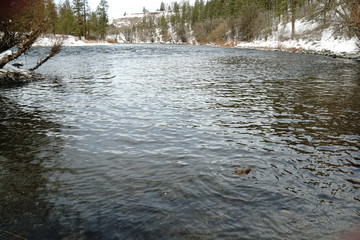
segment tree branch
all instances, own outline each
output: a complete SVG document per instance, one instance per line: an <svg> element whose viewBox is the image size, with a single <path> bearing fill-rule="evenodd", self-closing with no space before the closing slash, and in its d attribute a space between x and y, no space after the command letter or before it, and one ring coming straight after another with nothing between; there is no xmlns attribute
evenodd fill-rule
<svg viewBox="0 0 360 240"><path fill-rule="evenodd" d="M37 62L36 66L30 69L29 70L33 71L37 69L43 64L49 60L51 58L60 52L63 44L64 43L64 39L62 38L57 38L50 51L48 55L45 57L41 59Z"/></svg>

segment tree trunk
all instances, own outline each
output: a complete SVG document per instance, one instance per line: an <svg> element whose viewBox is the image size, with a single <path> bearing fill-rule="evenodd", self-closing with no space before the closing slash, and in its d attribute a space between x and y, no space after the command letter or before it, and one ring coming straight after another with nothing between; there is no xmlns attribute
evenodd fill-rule
<svg viewBox="0 0 360 240"><path fill-rule="evenodd" d="M295 38L295 29L296 13L296 3L295 1L297 0L291 0L290 6L291 16L291 39L294 40Z"/></svg>
<svg viewBox="0 0 360 240"><path fill-rule="evenodd" d="M45 21L35 29L28 34L22 34L20 43L17 44L17 51L13 52L10 54L0 59L0 69L4 67L7 63L16 59L29 50L33 44L41 34L43 31L47 23L47 21ZM54 44L48 56L40 60L34 68L30 69L31 70L35 70L52 57L58 53L59 53L63 44L63 39L57 39L57 40Z"/></svg>
<svg viewBox="0 0 360 240"><path fill-rule="evenodd" d="M42 25L40 28L35 31L29 34L29 36L24 35L25 38L26 36L26 40L22 41L22 43L18 44L18 48L17 51L6 57L2 59L0 59L0 68L3 68L7 63L16 59L29 50L32 45L40 35L42 31Z"/></svg>
<svg viewBox="0 0 360 240"><path fill-rule="evenodd" d="M294 40L295 38L295 32L296 34L295 29L295 22L296 18L295 17L295 13L292 13L291 20L291 39Z"/></svg>

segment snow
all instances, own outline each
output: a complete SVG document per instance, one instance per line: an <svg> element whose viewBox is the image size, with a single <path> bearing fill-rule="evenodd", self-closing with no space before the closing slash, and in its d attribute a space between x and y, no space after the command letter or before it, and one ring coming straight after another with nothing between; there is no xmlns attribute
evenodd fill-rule
<svg viewBox="0 0 360 240"><path fill-rule="evenodd" d="M0 59L3 59L8 57L12 55L12 51L11 50L7 50L7 51L1 53L0 55Z"/></svg>
<svg viewBox="0 0 360 240"><path fill-rule="evenodd" d="M6 50L8 51L5 51L1 53L0 54L0 60L1 62L4 58L4 60L11 56L12 55L12 51L10 50Z"/></svg>
<svg viewBox="0 0 360 240"><path fill-rule="evenodd" d="M116 19L121 19L138 18L143 18L147 16L170 16L174 14L174 12L172 11L153 11L155 12L137 13L133 13L127 14ZM114 20L116 20L115 18Z"/></svg>
<svg viewBox="0 0 360 240"><path fill-rule="evenodd" d="M130 13L132 14L127 14L117 19L122 19L126 18L124 19L133 18L141 18L145 17L145 13Z"/></svg>
<svg viewBox="0 0 360 240"><path fill-rule="evenodd" d="M320 29L320 23L314 20L309 20L302 18L295 21L296 40L291 40L291 22L281 23L274 27L271 35L266 38L264 37L251 42L241 42L237 44L237 47L242 48L252 48L271 49L290 50L295 49L316 52L320 53L327 52L338 55L349 54L358 54L360 41L355 37L349 37L336 33L335 27L331 27L324 29Z"/></svg>
<svg viewBox="0 0 360 240"><path fill-rule="evenodd" d="M38 41L36 41L33 45L34 46L53 46L54 43L60 39L64 40L63 46L85 46L104 45L111 45L111 44L105 41L90 41L84 40L74 36L66 35L45 35L36 40Z"/></svg>

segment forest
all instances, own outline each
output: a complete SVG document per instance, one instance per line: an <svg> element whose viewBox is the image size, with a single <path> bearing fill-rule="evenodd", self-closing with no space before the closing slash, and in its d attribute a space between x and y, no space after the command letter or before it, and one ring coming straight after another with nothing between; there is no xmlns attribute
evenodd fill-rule
<svg viewBox="0 0 360 240"><path fill-rule="evenodd" d="M53 0L47 0L50 1L52 6L58 9L53 9L52 30L55 33L83 37L86 39L105 39L108 27L109 20L108 13L109 3L105 0L101 0L96 10L92 11L89 6L88 0L74 0L71 2L67 0L62 4L56 7L53 3Z"/></svg>
<svg viewBox="0 0 360 240"><path fill-rule="evenodd" d="M260 36L265 37L270 34L273 26L281 21L292 21L292 28L291 39L296 38L296 31L295 20L304 17L322 22L322 27L325 28L330 25L337 26L338 31L345 31L347 35L360 37L360 0L211 0L207 1L201 0L196 0L193 6L185 1L180 2L175 2L168 6L163 3L161 5L159 11L165 13L158 17L152 13L145 14L141 20L122 30L130 42L132 38L145 39L156 35L155 32L160 30L165 42L171 38L170 34L174 32L180 42L189 42L191 37L195 37L195 41L199 43L219 42L223 42L231 40L244 41L251 41L255 38Z"/></svg>
<svg viewBox="0 0 360 240"><path fill-rule="evenodd" d="M90 9L88 0L66 0L59 4L56 4L54 0L5 0L0 3L1 10L0 8L0 31L5 32L10 25L14 31L23 31L25 27L34 25L33 22L38 26L42 25L42 32L45 33L69 35L73 35L87 39L104 39L108 30L109 22L108 10L109 6L107 0L101 0L95 10Z"/></svg>
<svg viewBox="0 0 360 240"><path fill-rule="evenodd" d="M90 40L105 40L108 35L124 34L128 43L136 38L145 42L160 34L165 42L176 42L219 43L231 40L236 41L250 41L259 36L265 38L272 32L272 27L282 21L292 21L291 39L296 38L296 29L295 20L304 17L322 22L322 27L337 26L338 31L346 32L348 36L357 36L360 40L360 0L207 0L196 0L192 5L188 1L174 2L170 4L161 3L157 12L149 13L144 6L144 16L140 19L131 19L131 25L120 27L110 23L108 13L109 3L105 0L101 0L98 6L95 10L90 9L88 0L66 0L59 4L55 4L54 0L41 0L44 4L48 17L45 33L71 35Z"/></svg>
<svg viewBox="0 0 360 240"><path fill-rule="evenodd" d="M0 3L0 70L8 63L15 60L28 51L38 38L43 34L58 34L49 51L48 55L38 60L37 64L28 70L34 71L60 51L65 38L61 35L72 35L87 39L106 39L108 24L108 2L105 0L101 0L95 12L91 11L87 0L73 0L71 4L69 0L67 0L62 4L56 5L53 0L5 0ZM9 70L5 70L0 77L12 80L19 77L9 75ZM26 72L25 75L30 75Z"/></svg>

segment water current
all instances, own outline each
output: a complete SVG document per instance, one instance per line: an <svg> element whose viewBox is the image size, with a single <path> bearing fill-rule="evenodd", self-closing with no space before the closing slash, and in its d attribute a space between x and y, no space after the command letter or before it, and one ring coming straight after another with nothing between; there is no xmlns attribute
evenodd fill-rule
<svg viewBox="0 0 360 240"><path fill-rule="evenodd" d="M360 63L351 60L278 52L192 46L150 45L111 45L113 46L65 47L59 55L38 69L49 78L18 87L0 89L0 239L106 239L330 239L359 227L360 207ZM38 53L44 53L44 48L37 48L21 60L27 65L33 64ZM233 172L244 167L252 169L248 175L241 175Z"/></svg>

